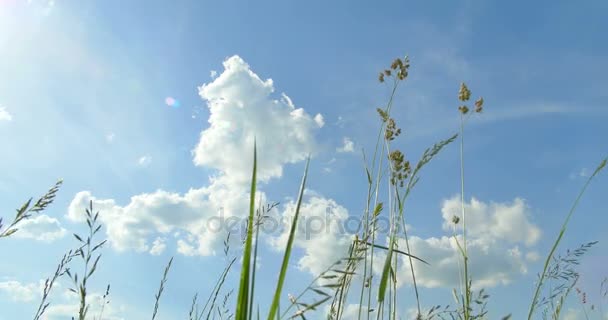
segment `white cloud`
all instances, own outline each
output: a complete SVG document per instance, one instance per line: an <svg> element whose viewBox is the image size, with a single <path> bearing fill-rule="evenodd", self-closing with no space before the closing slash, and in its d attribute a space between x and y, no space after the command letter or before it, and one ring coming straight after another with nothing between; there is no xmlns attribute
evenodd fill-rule
<svg viewBox="0 0 608 320"><path fill-rule="evenodd" d="M323 116L321 114L317 114L314 118L315 122L319 128L323 127L325 123L324 120Z"/></svg>
<svg viewBox="0 0 608 320"><path fill-rule="evenodd" d="M17 238L21 238L34 239L40 241L51 242L65 236L67 232L61 225L57 219L44 215L40 215L23 221L17 226L19 231L13 235Z"/></svg>
<svg viewBox="0 0 608 320"><path fill-rule="evenodd" d="M149 252L150 254L155 255L159 255L163 253L166 248L166 244L165 242L166 240L167 239L158 237L158 238L155 239Z"/></svg>
<svg viewBox="0 0 608 320"><path fill-rule="evenodd" d="M210 73L210 77L213 79L217 77L217 71L213 70L211 70Z"/></svg>
<svg viewBox="0 0 608 320"><path fill-rule="evenodd" d="M7 111L5 107L0 106L0 121L10 121L13 119L11 114Z"/></svg>
<svg viewBox="0 0 608 320"><path fill-rule="evenodd" d="M137 162L139 166L144 167L146 167L150 165L152 161L152 159L150 156L146 155L141 157L140 157Z"/></svg>
<svg viewBox="0 0 608 320"><path fill-rule="evenodd" d="M218 171L216 175L211 177L208 186L191 189L183 195L162 190L133 196L127 204L121 205L112 199L98 199L87 191L78 192L69 206L67 217L74 221L83 221L83 212L89 200L93 200L95 209L100 211L100 219L104 225L111 247L119 251L158 252L160 243L153 243L154 239L179 232L177 239L177 251L184 255L213 255L221 250L228 226L231 222L244 220L248 213L249 187L251 177L254 136L257 140L258 162L258 179L263 182L282 176L283 165L301 161L318 150L314 134L319 128L318 120L321 116L312 117L301 108L297 108L285 93L278 100L271 97L274 90L272 79L262 81L239 56L233 56L224 61L225 70L210 82L199 87L200 96L206 101L210 112L208 128L201 132L199 142L192 152L194 165L209 167ZM239 243L243 225L237 223L232 229L232 242ZM220 216L224 221L221 231L216 228ZM265 202L264 192L257 192L257 196Z"/></svg>
<svg viewBox="0 0 608 320"><path fill-rule="evenodd" d="M115 138L115 134L111 132L112 133L108 133L105 138L106 138L106 142L108 143L112 143L113 142Z"/></svg>
<svg viewBox="0 0 608 320"><path fill-rule="evenodd" d="M346 137L344 137L343 142L343 146L337 148L336 151L342 153L353 153L354 151L354 143L350 138Z"/></svg>
<svg viewBox="0 0 608 320"><path fill-rule="evenodd" d="M504 203L484 203L474 198L473 197L469 203L465 203L467 230L467 235L486 240L504 240L510 243L523 243L528 246L535 244L540 239L541 233L540 229L528 220L529 216L528 208L522 198L515 198L512 204ZM460 200L459 196L455 196L450 199L444 201L442 209L443 225L444 230L452 230L452 216L458 216L462 221ZM463 223L459 223L457 229L462 230Z"/></svg>
<svg viewBox="0 0 608 320"><path fill-rule="evenodd" d="M0 293L4 293L5 296L9 297L14 302L31 302L38 298L40 290L40 284L28 283L30 284L23 284L18 281L11 280L9 281L0 282Z"/></svg>
<svg viewBox="0 0 608 320"><path fill-rule="evenodd" d="M208 102L210 127L201 133L199 142L193 151L195 165L213 167L238 182L245 183L250 180L254 137L257 137L258 159L258 178L262 181L267 181L273 177L281 177L283 165L287 163L294 163L304 160L309 153L316 153L317 147L314 137L314 131L319 124L301 108L296 108L290 98L285 94L278 100L270 98L274 90L273 82L270 78L264 81L250 69L248 65L238 56L233 56L224 61L224 72L210 83L202 85L199 89L199 95Z"/></svg>
<svg viewBox="0 0 608 320"><path fill-rule="evenodd" d="M516 276L527 273L527 261L535 258L536 252L523 252L521 246L529 247L538 242L541 233L540 229L528 220L528 209L523 200L519 198L514 199L512 203L484 203L473 198L470 203L465 203L467 215L467 244L469 259L469 268L474 277L474 288L489 287L510 283ZM432 265L428 266L418 263L413 263L418 284L428 288L439 287L455 288L459 286L459 270L462 259L458 251L456 243L452 236L447 236L424 238L412 236L410 240L411 251L418 254ZM451 221L453 216L460 216L460 208L459 199L457 196L442 202L443 230L451 232L453 225ZM402 258L402 274L409 274L409 259ZM405 240L400 240L399 247L405 247ZM402 276L401 280L409 283L411 279ZM462 224L462 218L456 230L461 230ZM462 235L458 235L459 242L463 243Z"/></svg>
<svg viewBox="0 0 608 320"><path fill-rule="evenodd" d="M474 288L509 284L517 276L527 273L528 262L536 260L538 253L524 249L535 244L540 236L540 229L528 221L528 210L523 200L516 198L510 203L485 203L474 199L464 205L467 209L467 244L470 261L469 267L474 277ZM338 258L346 255L351 239L349 234L356 230L356 219L348 218L348 212L332 200L316 195L303 202L301 209L301 219L294 246L304 249L304 256L297 262L300 269L308 271L313 275L317 275ZM415 262L414 266L418 285L430 288L438 287L455 288L459 286L459 269L462 262L451 229L452 215L459 215L458 196L443 202L442 211L444 222L444 229L449 235L424 238L413 235L409 240L412 253L419 256L429 262L430 266ZM400 256L400 269L398 273L404 275L398 279L398 286L411 283L409 261L406 257ZM284 232L270 241L272 246L278 250L283 250L288 234L289 220L284 220ZM382 268L384 251L375 251L379 254L375 260L374 271L379 274ZM287 203L282 215L289 217L293 214L294 203ZM404 239L398 239L399 248L406 248ZM459 234L458 238L461 244L463 239ZM327 207L332 214L328 216ZM325 228L319 230L320 225Z"/></svg>

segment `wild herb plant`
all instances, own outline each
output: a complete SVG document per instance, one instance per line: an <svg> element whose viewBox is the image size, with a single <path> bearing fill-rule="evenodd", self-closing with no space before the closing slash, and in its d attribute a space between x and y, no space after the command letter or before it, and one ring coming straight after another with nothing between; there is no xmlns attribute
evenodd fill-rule
<svg viewBox="0 0 608 320"><path fill-rule="evenodd" d="M73 258L79 255L79 250L74 251L70 250L63 256L58 265L52 277L46 278L42 294L41 300L34 316L33 320L40 320L51 303L48 300L49 296L54 285L58 279L67 274L69 265Z"/></svg>
<svg viewBox="0 0 608 320"><path fill-rule="evenodd" d="M77 234L73 235L82 245L76 252L77 256L81 257L84 267L79 282L78 273L72 273L68 267L65 272L71 279L74 286L75 287L68 289L79 296L79 303L78 320L86 320L90 305L87 302L88 286L88 281L97 269L98 263L101 257L100 253L94 258L96 251L102 248L107 241L106 239L96 244L93 243L93 238L100 230L102 225L98 223L99 211L94 214L93 207L93 202L92 199L89 203L89 208L86 209L86 222L88 226L89 233L85 239Z"/></svg>
<svg viewBox="0 0 608 320"><path fill-rule="evenodd" d="M39 213L46 209L54 200L58 191L64 181L60 179L56 182L54 186L50 188L47 192L32 205L33 198L31 198L27 201L18 209L15 217L11 223L4 229L3 220L0 216L0 238L8 237L18 231L17 225L22 221L31 217L35 213Z"/></svg>
<svg viewBox="0 0 608 320"><path fill-rule="evenodd" d="M528 320L531 320L534 313L539 303L539 296L545 282L548 277L548 273L554 254L566 231L570 220L580 201L590 183L604 168L608 162L608 158L604 158L600 163L586 182L579 193L565 219L556 239L553 244L550 251L547 256L541 273L537 282L536 288L532 299L528 314Z"/></svg>

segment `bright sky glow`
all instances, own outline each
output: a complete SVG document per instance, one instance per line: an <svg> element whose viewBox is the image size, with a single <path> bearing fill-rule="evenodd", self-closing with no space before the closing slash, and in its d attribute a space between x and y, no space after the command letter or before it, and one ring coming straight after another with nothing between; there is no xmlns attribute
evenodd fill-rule
<svg viewBox="0 0 608 320"><path fill-rule="evenodd" d="M0 0L0 216L9 221L23 201L40 195L60 177L65 181L50 209L24 222L15 236L0 240L0 320L33 318L44 285L65 251L77 244L72 234L86 231L85 210L91 200L100 212L101 237L109 239L91 286L93 315L109 282L112 289L103 319L149 319L163 269L170 257L175 256L157 319L186 319L194 293L206 298L226 262L224 252L226 233L210 223L216 219L242 219L247 213L253 142L257 140L259 191L262 202L281 202L270 214L280 222L261 237L258 293L273 291L305 160L310 153L312 160L302 217L306 221L324 218L332 222L324 232L297 234L284 293L298 294L316 274L345 254L352 239L342 226L362 212L368 190L361 149L369 156L377 137L379 118L375 109L386 103L391 88L378 82L378 73L395 58L408 54L412 65L409 77L397 94L392 115L404 132L393 142L414 162L428 146L459 131L458 88L463 81L486 102L484 113L469 120L465 132L466 201L473 280L490 293L490 320L511 313L514 319L524 319L537 274L578 191L608 151L608 41L608 1L565 2L481 1L440 2L398 1L359 3L352 1L140 1ZM440 154L423 172L406 210L412 249L431 262L432 267L415 265L424 306L452 304L451 289L458 286L458 256L453 246L451 218L460 211L459 153L456 143ZM599 282L608 275L608 235L607 172L602 172L590 186L572 220L558 252L592 241L599 241L581 261L578 287L588 292L591 303L599 303ZM52 297L47 320L65 319L75 314L77 298L67 293L70 282L62 278ZM398 284L404 298L399 313L405 317L415 305L411 282L404 276ZM243 227L237 223L230 238L231 254L238 255ZM574 294L563 319L584 319ZM356 300L346 308L347 319L356 319ZM226 281L236 290L238 271L236 267ZM408 274L410 265L404 258L397 272ZM271 295L259 299L261 309L266 311Z"/></svg>

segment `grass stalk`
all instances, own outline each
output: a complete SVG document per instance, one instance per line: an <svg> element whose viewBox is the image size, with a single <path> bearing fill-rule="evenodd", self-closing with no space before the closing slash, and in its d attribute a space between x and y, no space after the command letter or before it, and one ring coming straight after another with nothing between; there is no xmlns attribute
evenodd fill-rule
<svg viewBox="0 0 608 320"><path fill-rule="evenodd" d="M171 267L173 259L173 257L171 257L169 261L164 270L163 277L160 283L159 289L156 295L155 296L155 303L152 316L152 320L155 320L158 311L160 298L164 290L164 287L167 280L168 273Z"/></svg>
<svg viewBox="0 0 608 320"><path fill-rule="evenodd" d="M542 272L536 287L529 310L527 319L531 320L536 307L538 303L539 294L544 282L549 265L554 254L566 231L569 222L581 199L587 188L596 175L605 167L608 160L606 157L598 166L587 180L580 191L573 204L564 221L556 239L553 244L551 249L545 260Z"/></svg>

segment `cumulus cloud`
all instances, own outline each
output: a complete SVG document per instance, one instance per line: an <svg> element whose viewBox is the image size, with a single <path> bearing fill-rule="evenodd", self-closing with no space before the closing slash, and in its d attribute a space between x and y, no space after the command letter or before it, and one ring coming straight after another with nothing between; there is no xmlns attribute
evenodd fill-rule
<svg viewBox="0 0 608 320"><path fill-rule="evenodd" d="M225 221L230 218L238 219L246 216L248 195L245 190L230 187L221 178L212 182L211 186L198 189L191 189L182 195L161 190L151 193L140 194L132 197L128 205L122 206L118 205L113 199L98 199L87 191L79 192L72 201L68 209L68 219L75 221L83 221L84 217L83 212L89 201L93 201L95 210L100 210L100 218L105 226L110 245L118 251L133 250L139 252L144 252L152 250L154 245L148 242L159 235L167 235L181 230L185 231L186 236L178 240L178 252L189 255L213 255L225 236L225 223L221 223L221 228L216 227L217 222Z"/></svg>
<svg viewBox="0 0 608 320"><path fill-rule="evenodd" d="M474 276L474 287L478 288L509 284L517 275L527 274L527 262L537 258L537 253L533 251L525 252L525 249L535 244L540 239L540 229L528 220L528 209L524 201L518 197L510 203L485 203L473 198L469 203L464 203L467 214L467 244L469 259L469 270ZM459 286L459 270L462 263L456 242L453 236L445 236L424 238L413 236L409 238L411 250L414 254L418 253L432 265L429 266L414 262L414 268L418 285L429 288L442 287L453 288ZM444 201L441 211L444 220L443 227L445 231L453 232L452 216L460 216L460 206L458 196ZM402 274L408 274L410 269L409 260L402 256L401 270ZM398 286L411 281L408 277L403 277L398 280ZM405 247L405 240L399 239L399 247ZM459 232L462 225L462 218L455 231ZM375 268L379 272L382 266L380 262ZM463 243L462 236L458 235L458 242Z"/></svg>
<svg viewBox="0 0 608 320"><path fill-rule="evenodd" d="M13 235L17 238L21 238L32 239L40 241L51 242L65 236L67 232L61 225L57 219L44 215L39 215L21 222L18 227L19 231Z"/></svg>
<svg viewBox="0 0 608 320"><path fill-rule="evenodd" d="M238 182L246 182L250 179L254 137L257 138L258 155L258 179L267 182L270 178L282 176L283 164L298 162L304 160L308 154L316 151L314 129L318 128L318 122L301 108L296 108L291 99L284 93L279 100L273 99L271 95L274 91L273 80L261 80L239 56L234 56L224 61L224 71L213 82L199 86L199 94L206 101L210 112L209 127L201 133L199 142L193 151L195 164L199 166L207 166L218 170Z"/></svg>
<svg viewBox="0 0 608 320"><path fill-rule="evenodd" d="M517 276L528 273L528 263L538 259L538 253L531 248L540 238L540 229L529 221L528 207L522 199L517 198L509 203L487 203L474 199L464 205L467 211L467 241L471 272L474 276L474 288L509 284ZM294 245L304 250L303 256L298 262L298 267L316 276L338 258L346 255L348 247L352 240L351 234L356 231L356 219L349 217L347 210L331 200L315 195L303 202L301 209L301 219ZM459 286L459 272L462 262L453 234L452 216L461 214L457 196L443 202L441 211L444 221L443 225L446 235L425 238L414 235L410 236L409 243L413 254L419 255L432 265L429 266L414 261L414 268L419 286L430 288L440 287L453 288ZM398 278L398 286L411 283L409 259L401 255L398 273L406 276ZM282 250L288 235L288 231L286 227L284 232L271 240L272 247ZM383 262L383 251L377 251L378 256L375 260L374 272L380 275ZM281 214L288 217L294 213L294 203L288 203ZM398 239L398 247L406 248L405 239ZM458 236L458 241L463 242L462 236ZM285 220L285 228L291 220Z"/></svg>
<svg viewBox="0 0 608 320"><path fill-rule="evenodd" d="M5 107L0 106L0 121L10 121L13 119L11 114L7 111Z"/></svg>
<svg viewBox="0 0 608 320"><path fill-rule="evenodd" d="M354 143L350 138L346 137L344 137L342 146L337 148L336 151L342 153L353 153L354 151Z"/></svg>
<svg viewBox="0 0 608 320"><path fill-rule="evenodd" d="M540 229L529 221L529 216L528 209L523 199L517 198L511 203L485 203L474 198L467 204L465 204L467 229L467 235L485 240L504 241L511 243L522 243L528 246L535 244L540 239L541 233ZM462 222L460 199L458 195L444 201L442 208L443 228L447 231L452 230L452 218L457 215ZM457 224L457 229L462 230L463 223Z"/></svg>
<svg viewBox="0 0 608 320"><path fill-rule="evenodd" d="M40 290L40 284L31 283L27 284L22 284L21 282L13 280L8 281L0 282L0 293L4 293L5 296L10 298L13 302L31 302L38 298Z"/></svg>
<svg viewBox="0 0 608 320"><path fill-rule="evenodd" d="M237 55L223 61L224 71L217 74L211 81L199 87L199 93L209 108L209 126L200 133L199 141L192 151L194 165L217 170L216 174L210 177L208 186L191 189L183 194L159 190L133 196L127 204L118 204L114 199L98 199L90 191L83 191L76 194L69 207L67 217L74 221L83 221L85 207L91 199L104 225L111 246L118 251L131 250L142 252L157 253L167 243L158 239L177 234L177 251L184 255L214 255L223 245L226 233L230 229L234 235L244 232L243 223L248 213L249 187L251 176L254 137L257 141L258 163L258 179L263 182L282 176L283 168L286 164L299 162L317 151L316 132L321 126L323 119L321 115L311 116L303 108L297 108L291 99L284 93L275 98L273 81L269 79L263 80ZM256 194L264 203L266 197L262 191ZM240 241L238 236L233 236L231 241Z"/></svg>

